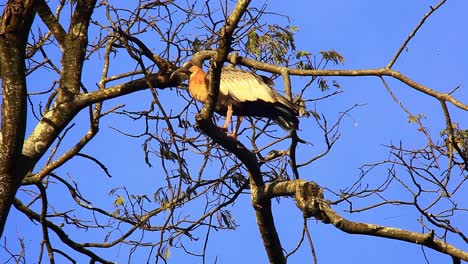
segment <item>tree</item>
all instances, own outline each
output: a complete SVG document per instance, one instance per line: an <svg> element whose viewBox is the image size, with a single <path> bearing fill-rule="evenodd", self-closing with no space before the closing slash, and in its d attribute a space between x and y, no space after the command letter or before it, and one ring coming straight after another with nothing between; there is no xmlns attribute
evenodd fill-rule
<svg viewBox="0 0 468 264"><path fill-rule="evenodd" d="M307 240L313 259L317 258L308 227L308 220L316 220L347 233L398 240L424 246L451 257L455 264L468 259L468 253L461 249L466 241L463 219L466 209L463 193L466 179L468 132L464 128L462 116L468 108L462 101L462 88L433 89L394 69L403 52L429 18L445 5L444 0L431 7L385 66L381 68L343 70L344 57L334 50L314 52L296 48L296 28L281 20L284 14L270 12L267 5L241 0L234 3L218 2L141 1L134 3L86 0L51 3L41 0L9 0L3 7L0 31L0 58L2 89L2 125L0 151L0 234L8 227L11 208L30 219L42 231L38 246L38 261L60 262L86 259L95 262L108 263L122 259L131 263L144 257L148 262L168 262L175 251L208 261L209 242L214 230L233 230L237 226L231 206L249 196L265 252L271 263L285 263ZM374 76L418 131L418 141L386 144L388 156L380 161L370 161L362 166L360 175L344 187L318 185L313 170L320 160L330 156L340 141L342 123L361 105L339 106L338 117L322 112L320 105L335 101L344 91L335 77ZM239 140L232 139L216 126L213 108L217 97L221 67L225 63L258 72L284 84L284 94L301 108L300 130L286 134L269 120L250 118L250 124L241 128ZM188 96L183 76L170 76L178 67L188 60L205 61L211 72L209 101L202 107ZM283 203L291 198L295 201L304 223L297 247L284 247L272 209L276 200ZM440 118L432 128L425 124L425 113L415 114L394 92L397 79L422 98L438 102ZM117 144L142 145L146 173L155 175L147 183L135 169L112 163L112 150ZM3 238L3 254L11 261L24 262L33 245L18 234L16 239L10 236ZM366 213L394 207L408 212L409 217L397 226L372 224ZM128 178L118 187L119 178L102 179L102 174L112 177L114 167L127 170ZM113 136L105 145L94 143L100 133ZM101 126L107 118L113 121L110 128ZM126 151L128 161L140 154ZM343 155L361 155L359 149ZM117 257L112 253L115 248L122 250ZM296 78L301 85L290 85ZM88 167L96 164L100 172ZM19 247L9 245L19 240Z"/></svg>

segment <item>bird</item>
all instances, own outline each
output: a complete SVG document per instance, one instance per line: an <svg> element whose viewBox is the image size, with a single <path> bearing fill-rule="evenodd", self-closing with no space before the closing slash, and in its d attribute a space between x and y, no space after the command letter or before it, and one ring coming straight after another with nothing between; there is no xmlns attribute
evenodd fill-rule
<svg viewBox="0 0 468 264"><path fill-rule="evenodd" d="M299 122L298 118L299 108L272 88L273 82L265 76L261 76L254 73L233 67L223 67L221 72L220 87L218 98L215 108L215 112L226 117L224 124L221 128L227 132L229 123L231 122L232 116L237 116L237 123L232 133L227 135L237 139L237 133L244 116L265 117L271 119L286 131L294 130L298 129ZM180 72L188 75L188 89L191 96L199 102L204 103L208 100L209 74L203 71L201 66L190 61L185 63L178 69L171 74L171 78Z"/></svg>

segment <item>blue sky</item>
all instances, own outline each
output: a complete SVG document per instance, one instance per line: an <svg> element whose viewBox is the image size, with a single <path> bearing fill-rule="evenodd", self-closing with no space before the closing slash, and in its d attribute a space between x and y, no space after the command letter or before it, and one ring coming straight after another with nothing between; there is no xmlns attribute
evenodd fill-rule
<svg viewBox="0 0 468 264"><path fill-rule="evenodd" d="M300 28L296 35L297 50L307 50L315 54L323 50L335 50L345 57L345 64L335 67L341 69L357 69L378 68L386 65L422 17L436 1L377 1L363 0L297 1L269 1L269 10L287 15L291 18L291 25ZM408 117L391 98L379 79L375 77L336 78L345 93L317 104L317 109L331 119L336 119L339 113L356 104L364 104L344 118L341 128L341 137L337 145L328 156L300 171L303 177L329 188L342 189L355 181L362 164L380 161L388 156L388 151L382 146L401 141L413 147L424 145L416 125L407 122ZM393 68L405 74L417 82L439 91L448 91L461 84L455 96L463 102L468 102L466 87L468 83L468 36L466 32L468 3L464 0L451 0L431 16L410 43ZM159 166L150 168L144 164L141 140L128 139L111 128L141 131L143 124L112 116L102 120L101 132L83 152L92 154L110 167L113 177L109 179L91 163L77 157L60 169L60 173L71 177L81 183L79 191L97 199L99 203L112 208L113 197L107 194L110 189L124 185L132 193L151 193L165 183L154 179L161 173ZM403 242L371 237L345 234L331 226L309 219L309 228L320 263L425 263L420 246ZM230 208L239 226L236 231L225 231L213 232L209 242L208 263L266 263L267 258L259 235L249 197L245 194ZM415 91L398 81L387 78L389 84L395 94L413 114L423 114L427 117L423 121L432 135L437 135L445 126L438 102ZM301 235L302 217L291 199L283 198L279 203L273 202L275 220L284 248L289 251L296 245ZM396 207L380 209L367 213L347 215L351 220L404 228L414 231L422 230L416 221L418 216L408 209ZM26 244L35 245L27 250L33 257L36 252L37 237L27 232L40 232L40 228L13 209L5 233L8 243L18 244L13 238L20 234L25 237ZM108 108L124 102L130 110L147 109L151 97L147 90L105 103ZM168 263L200 263L200 259L188 258L182 251L173 249ZM311 262L310 251L305 243L291 259L290 263ZM298 153L299 160L306 160L310 154L320 154L321 138L311 139L316 148L307 147ZM105 251L105 256L122 263L127 262L122 257L127 255L124 247ZM451 258L426 248L426 253L431 263L449 263ZM310 119L301 124L300 136L320 135ZM86 110L76 118L76 131L71 133L71 137L79 138L88 125L78 121L86 119ZM460 123L460 127L467 127L466 113L451 107L453 119ZM178 110L170 101L175 91L160 91L160 96L167 99L163 104ZM92 232L85 232L73 237L80 242L95 237ZM60 198L64 195L62 190L51 186L49 197ZM302 87L306 79L292 78L293 87ZM377 171L368 182L379 181L384 172ZM64 202L57 205L58 209L66 210L70 198L64 197ZM466 244L458 240L454 240L459 247L467 251ZM286 24L286 19L275 18L272 22ZM135 263L146 261L145 254L141 254L141 260ZM90 78L84 82L95 83L95 79ZM319 98L320 93L318 88L313 90ZM210 174L217 175L215 166ZM341 213L344 207L336 207ZM0 262L7 260L0 256ZM89 71L96 70L90 66ZM123 68L128 65L118 65Z"/></svg>

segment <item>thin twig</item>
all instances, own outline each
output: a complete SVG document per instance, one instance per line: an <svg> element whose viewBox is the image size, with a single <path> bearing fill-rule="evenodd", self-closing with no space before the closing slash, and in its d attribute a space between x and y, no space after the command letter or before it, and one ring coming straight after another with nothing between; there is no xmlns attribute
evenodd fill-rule
<svg viewBox="0 0 468 264"><path fill-rule="evenodd" d="M425 22L428 17L430 16L447 1L445 0L440 1L435 7L430 6L431 10L427 13L426 13L418 24L404 42L400 47L396 54L394 56L386 67L386 68L390 69L395 63L403 51L407 46L410 41L415 35Z"/></svg>
<svg viewBox="0 0 468 264"><path fill-rule="evenodd" d="M317 264L318 262L317 256L316 253L311 236L309 230L308 231L307 219L308 218L304 217L304 230L306 234L310 247L312 256L313 256L314 264Z"/></svg>

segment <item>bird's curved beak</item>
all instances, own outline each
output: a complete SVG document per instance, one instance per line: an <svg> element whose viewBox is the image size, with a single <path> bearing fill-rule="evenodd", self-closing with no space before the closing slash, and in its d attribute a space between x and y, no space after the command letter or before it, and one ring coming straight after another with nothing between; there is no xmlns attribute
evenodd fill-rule
<svg viewBox="0 0 468 264"><path fill-rule="evenodd" d="M170 75L170 79L179 82L181 82L188 78L190 74L190 72L184 65L176 70Z"/></svg>

